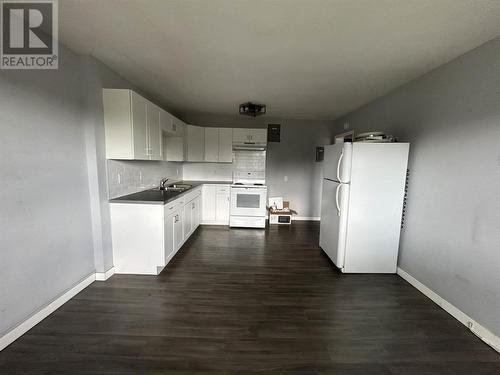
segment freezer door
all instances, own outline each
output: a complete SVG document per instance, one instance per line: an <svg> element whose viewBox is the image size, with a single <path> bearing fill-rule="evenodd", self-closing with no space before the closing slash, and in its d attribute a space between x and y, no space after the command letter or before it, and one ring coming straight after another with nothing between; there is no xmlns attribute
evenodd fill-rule
<svg viewBox="0 0 500 375"><path fill-rule="evenodd" d="M347 225L348 207L349 185L345 184L340 184L332 180L324 179L323 182L321 211L320 234L320 246L325 252L337 267L342 269L344 265Z"/></svg>
<svg viewBox="0 0 500 375"><path fill-rule="evenodd" d="M324 147L323 176L324 178L345 183L350 182L350 176L352 152L352 143L337 143L339 144L329 145Z"/></svg>

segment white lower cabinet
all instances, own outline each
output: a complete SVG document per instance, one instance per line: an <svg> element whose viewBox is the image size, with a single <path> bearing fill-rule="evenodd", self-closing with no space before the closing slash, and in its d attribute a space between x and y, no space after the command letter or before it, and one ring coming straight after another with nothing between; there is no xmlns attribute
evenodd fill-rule
<svg viewBox="0 0 500 375"><path fill-rule="evenodd" d="M182 246L184 239L183 235L182 220L182 213L180 210L176 210L166 216L165 223L165 263L167 264L180 248Z"/></svg>
<svg viewBox="0 0 500 375"><path fill-rule="evenodd" d="M223 225L228 225L229 221L230 195L230 185L216 184L204 184L202 191L202 224Z"/></svg>
<svg viewBox="0 0 500 375"><path fill-rule="evenodd" d="M187 240L191 235L198 227L200 223L200 210L199 208L201 199L199 195L196 198L192 199L189 203L184 206L183 215L183 228L184 240Z"/></svg>
<svg viewBox="0 0 500 375"><path fill-rule="evenodd" d="M159 274L198 226L200 222L200 213L201 187L196 187L172 202L165 204L118 203L114 202L110 204L113 254L115 273L122 274L144 274L155 275Z"/></svg>
<svg viewBox="0 0 500 375"><path fill-rule="evenodd" d="M182 228L183 216L182 212L178 211L173 221L174 236L173 241L174 251L177 252L181 247L184 242L183 232Z"/></svg>
<svg viewBox="0 0 500 375"><path fill-rule="evenodd" d="M192 228L191 202L183 207L183 236L184 240L187 240L191 234Z"/></svg>

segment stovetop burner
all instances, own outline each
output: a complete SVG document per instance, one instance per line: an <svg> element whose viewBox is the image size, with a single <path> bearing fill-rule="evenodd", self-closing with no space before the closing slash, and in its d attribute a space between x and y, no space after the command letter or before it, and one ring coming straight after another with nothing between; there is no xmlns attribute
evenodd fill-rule
<svg viewBox="0 0 500 375"><path fill-rule="evenodd" d="M264 188L267 186L263 183L245 182L235 182L230 186L237 187L251 187L260 188Z"/></svg>

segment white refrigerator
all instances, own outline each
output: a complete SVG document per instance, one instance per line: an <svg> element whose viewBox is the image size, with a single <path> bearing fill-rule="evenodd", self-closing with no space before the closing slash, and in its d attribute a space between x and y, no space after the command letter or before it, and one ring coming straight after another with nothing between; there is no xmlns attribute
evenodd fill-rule
<svg viewBox="0 0 500 375"><path fill-rule="evenodd" d="M338 268L345 273L396 273L397 263L409 148L409 143L374 143L356 142L330 145L324 148L322 200L321 205L320 246Z"/></svg>

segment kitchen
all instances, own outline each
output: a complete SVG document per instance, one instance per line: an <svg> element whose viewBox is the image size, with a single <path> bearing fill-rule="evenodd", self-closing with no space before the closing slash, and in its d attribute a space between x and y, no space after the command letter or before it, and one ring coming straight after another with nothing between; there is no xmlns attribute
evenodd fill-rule
<svg viewBox="0 0 500 375"><path fill-rule="evenodd" d="M270 2L215 2L67 1L57 3L58 67L0 70L0 94L3 210L1 215L0 290L0 373L91 373L246 372L403 374L408 373L495 373L500 368L499 349L498 196L498 82L500 61L499 26L500 8L493 2L420 1L396 2ZM267 207L289 201L291 223L271 224ZM2 9L15 10L18 5L3 1Z"/></svg>

